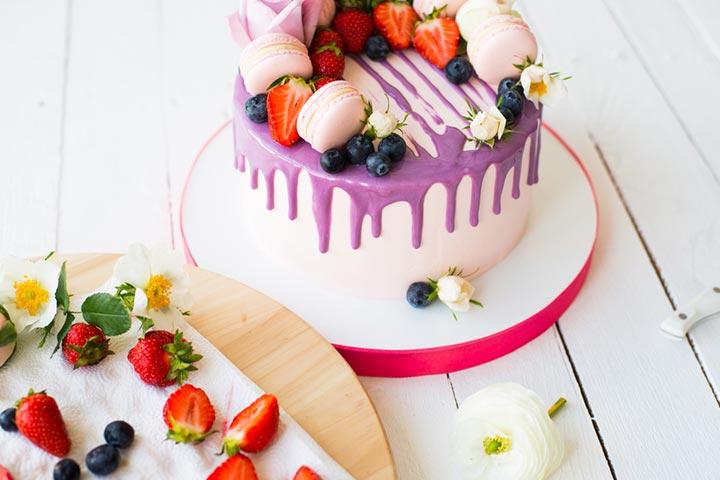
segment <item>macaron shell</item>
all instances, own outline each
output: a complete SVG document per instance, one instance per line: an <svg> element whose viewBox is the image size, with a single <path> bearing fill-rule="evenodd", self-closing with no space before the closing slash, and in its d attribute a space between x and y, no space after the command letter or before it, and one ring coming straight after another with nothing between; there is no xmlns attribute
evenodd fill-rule
<svg viewBox="0 0 720 480"><path fill-rule="evenodd" d="M415 0L413 3L413 7L421 18L425 15L430 14L434 8L439 8L446 6L445 10L443 12L443 16L454 18L462 5L469 0Z"/></svg>
<svg viewBox="0 0 720 480"><path fill-rule="evenodd" d="M481 27L486 21L505 21L512 18L522 21L519 17L507 14L501 14L501 8L508 8L499 5L493 0L467 0L459 9L455 18L462 36L465 40L469 40L476 29Z"/></svg>
<svg viewBox="0 0 720 480"><path fill-rule="evenodd" d="M514 21L498 22L491 19L473 34L468 44L468 56L478 76L495 87L503 79L509 77L518 77L520 73L514 64L521 63L528 57L534 60L536 58L538 49L536 39L525 23Z"/></svg>
<svg viewBox="0 0 720 480"><path fill-rule="evenodd" d="M305 45L296 38L286 34L278 33L269 33L259 37L246 46L241 55L240 62L240 71L247 91L254 95L265 92L270 84L284 75L293 75L308 79L312 74L312 65Z"/></svg>

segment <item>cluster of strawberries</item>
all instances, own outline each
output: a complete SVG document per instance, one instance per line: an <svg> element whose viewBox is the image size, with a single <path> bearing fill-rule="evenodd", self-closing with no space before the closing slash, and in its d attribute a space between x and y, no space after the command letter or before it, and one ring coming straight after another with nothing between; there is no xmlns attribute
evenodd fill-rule
<svg viewBox="0 0 720 480"><path fill-rule="evenodd" d="M457 55L461 35L454 19L442 16L442 9L437 9L421 20L409 2L402 0L390 0L378 4L362 2L342 5L343 9L334 18L331 28L322 28L317 31L309 49L314 76L310 83L298 77L283 77L273 84L267 93L266 106L266 116L271 136L278 143L285 146L292 146L300 139L296 124L301 108L314 92L323 86L342 77L345 69L345 54L360 54L364 52L375 61L386 57L391 50L402 50L414 46L418 53L441 70Z"/></svg>

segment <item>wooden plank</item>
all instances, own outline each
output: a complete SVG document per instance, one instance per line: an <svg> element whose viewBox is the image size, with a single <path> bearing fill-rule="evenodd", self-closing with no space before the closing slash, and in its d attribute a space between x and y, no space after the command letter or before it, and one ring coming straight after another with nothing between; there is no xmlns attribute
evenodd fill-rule
<svg viewBox="0 0 720 480"><path fill-rule="evenodd" d="M72 21L73 27L69 62L65 138L65 161L60 198L60 225L58 243L61 251L124 251L129 243L138 241L150 244L171 241L170 215L165 138L162 104L162 63L159 28L159 12L156 4L140 0L121 2L106 0L79 0L73 2Z"/></svg>
<svg viewBox="0 0 720 480"><path fill-rule="evenodd" d="M562 479L578 479L591 480L612 478L610 470L579 387L575 381L570 363L564 352L561 339L554 327L535 340L510 355L490 363L450 375L458 402L461 402L469 396L489 384L501 382L514 382L522 384L536 392L550 405L561 396L568 399L568 404L555 419L565 439L566 454L562 464L553 478ZM566 321L574 321L567 314Z"/></svg>
<svg viewBox="0 0 720 480"><path fill-rule="evenodd" d="M0 195L0 251L21 256L45 254L55 249L57 212L58 176L62 168L62 138L63 100L67 29L67 1L46 2L35 0L9 0L0 2L0 60L3 66L0 79L0 169L4 181Z"/></svg>
<svg viewBox="0 0 720 480"><path fill-rule="evenodd" d="M707 473L720 471L720 460L706 457L704 445L718 442L720 413L688 342L669 342L658 333L658 323L670 310L670 305L602 162L598 162L593 145L580 134L582 126L548 108L548 120L571 139L586 160L596 184L601 207L600 237L593 267L585 289L560 323L569 352L618 478L709 478ZM606 155L615 175L622 169L624 179L633 176L641 180L633 186L666 195L667 202L653 206L672 223L679 208L669 203L695 202L680 186L662 191L657 186L665 176L683 177L688 170L708 174L707 166L691 154L693 149L601 1L575 2L561 0L554 2L525 2L525 11L545 48L547 65L574 75L568 107L574 107ZM684 244L675 237L661 247L669 254L685 254ZM709 181L697 186L700 192L712 188ZM652 439L652 448L638 439Z"/></svg>

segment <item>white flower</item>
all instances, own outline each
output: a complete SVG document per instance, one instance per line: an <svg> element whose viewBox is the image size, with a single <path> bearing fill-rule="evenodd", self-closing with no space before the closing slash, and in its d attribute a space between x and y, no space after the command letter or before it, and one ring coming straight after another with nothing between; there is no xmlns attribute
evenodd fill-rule
<svg viewBox="0 0 720 480"><path fill-rule="evenodd" d="M135 244L129 247L128 253L117 261L114 270L114 276L118 281L132 285L136 290L133 310L135 314L150 317L156 325L165 328L173 329L192 304L192 298L189 292L189 277L185 269L185 262L182 253L163 246L156 246L151 249L139 244Z"/></svg>
<svg viewBox="0 0 720 480"><path fill-rule="evenodd" d="M469 310L471 302L475 289L470 283L462 277L457 275L446 275L437 280L437 293L438 299L448 306L453 312L465 312Z"/></svg>
<svg viewBox="0 0 720 480"><path fill-rule="evenodd" d="M532 64L522 70L520 78L520 82L524 90L526 97L534 103L537 108L540 102L547 105L552 105L566 95L567 91L564 81L555 74L550 74L542 65Z"/></svg>
<svg viewBox="0 0 720 480"><path fill-rule="evenodd" d="M22 333L27 327L41 328L46 326L54 320L57 312L57 304L55 295L58 285L60 270L59 266L46 260L30 261L13 257L6 257L0 261L0 305L4 306L18 331Z"/></svg>
<svg viewBox="0 0 720 480"><path fill-rule="evenodd" d="M562 437L538 395L524 387L514 383L501 383L486 387L464 401L455 416L453 423L453 451L462 480L541 480L547 478L561 463L564 453L564 443Z"/></svg>
<svg viewBox="0 0 720 480"><path fill-rule="evenodd" d="M14 353L16 346L16 341L17 333L13 323L11 322L3 308L0 306L0 368L4 365Z"/></svg>
<svg viewBox="0 0 720 480"><path fill-rule="evenodd" d="M485 111L479 111L474 117L470 124L470 131L474 139L481 142L488 142L495 138L501 139L506 126L506 119L495 105Z"/></svg>
<svg viewBox="0 0 720 480"><path fill-rule="evenodd" d="M398 127L398 119L392 113L388 112L373 111L368 118L367 123L370 131L374 132L376 138L384 138L390 135Z"/></svg>

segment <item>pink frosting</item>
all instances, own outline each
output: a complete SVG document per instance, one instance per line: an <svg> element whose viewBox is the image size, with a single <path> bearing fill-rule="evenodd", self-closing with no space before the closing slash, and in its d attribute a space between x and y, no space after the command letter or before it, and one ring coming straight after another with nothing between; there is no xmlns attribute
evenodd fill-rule
<svg viewBox="0 0 720 480"><path fill-rule="evenodd" d="M309 45L320 20L321 13L326 0L240 0L239 10L228 17L229 26L234 39L243 48L251 41L260 36L267 33L286 33Z"/></svg>

